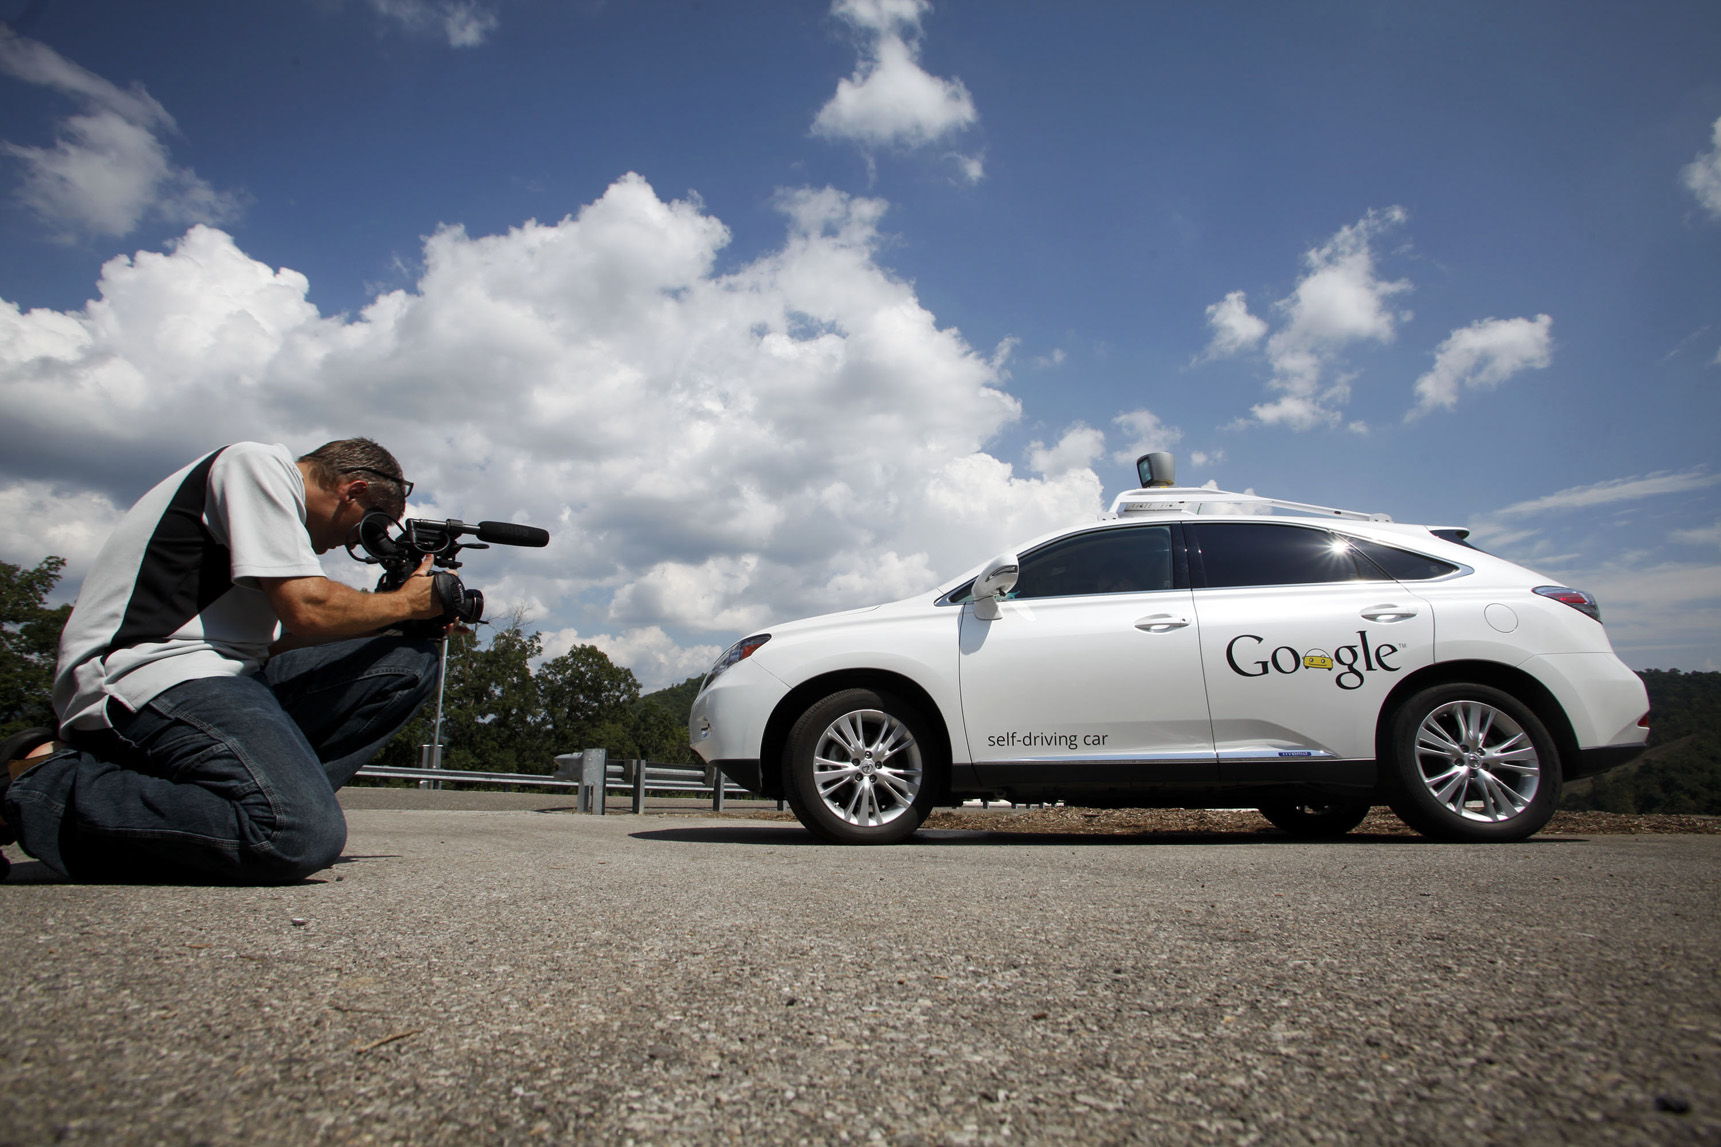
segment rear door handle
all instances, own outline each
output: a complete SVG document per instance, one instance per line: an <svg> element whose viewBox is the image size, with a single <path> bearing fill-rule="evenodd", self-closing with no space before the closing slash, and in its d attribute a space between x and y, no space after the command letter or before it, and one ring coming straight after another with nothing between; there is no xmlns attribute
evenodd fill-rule
<svg viewBox="0 0 1721 1147"><path fill-rule="evenodd" d="M1418 611L1413 607L1407 607L1388 603L1367 607L1361 611L1361 616L1367 620L1387 623L1407 620L1416 616Z"/></svg>
<svg viewBox="0 0 1721 1147"><path fill-rule="evenodd" d="M1190 622L1187 618L1179 617L1169 614L1153 614L1138 619L1134 624L1137 629L1152 633L1158 633L1167 632L1188 626Z"/></svg>

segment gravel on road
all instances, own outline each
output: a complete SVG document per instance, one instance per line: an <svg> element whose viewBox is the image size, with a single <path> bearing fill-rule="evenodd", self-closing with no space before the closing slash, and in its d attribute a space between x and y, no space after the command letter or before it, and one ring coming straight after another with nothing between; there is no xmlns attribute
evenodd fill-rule
<svg viewBox="0 0 1721 1147"><path fill-rule="evenodd" d="M805 1143L1713 1144L1721 1140L1721 837L1701 832L1661 834L1560 830L1514 846L1436 844L1367 827L1339 843L1305 843L1250 828L1093 831L1105 818L1058 809L1071 823L1024 833L1036 812L980 813L982 826L933 828L901 848L817 846L799 826L739 815L572 816L556 796L509 809L465 795L461 807L354 807L344 861L300 886L255 889L61 884L28 862L0 890L7 973L0 985L0 1144Z"/></svg>

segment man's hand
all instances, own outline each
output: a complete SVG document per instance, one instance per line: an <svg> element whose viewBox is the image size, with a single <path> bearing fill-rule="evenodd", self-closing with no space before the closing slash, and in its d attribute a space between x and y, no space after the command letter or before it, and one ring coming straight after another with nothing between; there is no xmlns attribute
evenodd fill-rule
<svg viewBox="0 0 1721 1147"><path fill-rule="evenodd" d="M322 577L261 579L261 586L289 634L302 639L321 640L364 635L404 621L440 617L444 611L434 592L433 559L428 556L399 589L386 593L366 593Z"/></svg>

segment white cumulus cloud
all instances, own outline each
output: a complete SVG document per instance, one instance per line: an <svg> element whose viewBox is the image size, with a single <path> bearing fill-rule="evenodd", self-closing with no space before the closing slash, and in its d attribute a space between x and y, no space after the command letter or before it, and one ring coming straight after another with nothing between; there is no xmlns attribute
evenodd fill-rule
<svg viewBox="0 0 1721 1147"><path fill-rule="evenodd" d="M200 453L235 439L277 440L303 451L333 437L368 434L397 452L418 484L412 516L522 521L551 530L550 548L474 553L462 573L498 617L525 608L534 627L644 659L634 667L648 686L664 684L744 631L769 621L899 597L955 575L1004 545L1099 512L1100 479L1081 463L1101 451L1097 433L1068 435L1042 459L1051 470L1021 474L986 448L1020 413L996 363L946 327L876 257L883 202L819 188L785 192L778 201L786 224L781 244L718 273L729 230L695 201L661 199L642 177L628 175L574 215L479 237L449 226L425 240L422 275L412 287L380 295L356 315L322 315L304 274L259 263L217 228L194 226L171 248L110 259L87 306L63 312L0 302L0 399L8 413L0 462L0 506L33 524L0 540L0 558L34 563L49 551L69 557L68 585L84 573L94 538L151 483ZM339 555L339 577L369 576Z"/></svg>
<svg viewBox="0 0 1721 1147"><path fill-rule="evenodd" d="M839 81L836 92L818 113L813 125L814 134L873 147L897 146L915 147L941 140L975 123L979 117L971 96L960 80L935 77L919 65L920 22L931 7L929 0L835 0L831 12L852 26L862 37L861 57L853 74ZM983 161L977 156L957 156L958 168L966 182L977 182L983 175Z"/></svg>
<svg viewBox="0 0 1721 1147"><path fill-rule="evenodd" d="M149 218L176 224L198 221L220 223L238 215L238 198L218 191L189 169L173 164L164 138L178 129L165 108L138 85L125 90L43 45L0 24L0 71L22 81L54 90L76 102L81 109L61 122L56 140L46 147L0 141L0 152L23 167L17 199L53 231L63 236L125 236Z"/></svg>
<svg viewBox="0 0 1721 1147"><path fill-rule="evenodd" d="M1207 322L1213 333L1209 345L1198 361L1231 356L1254 347L1265 337L1269 329L1267 322L1249 312L1245 291L1237 290L1227 294L1223 300L1206 308Z"/></svg>
<svg viewBox="0 0 1721 1147"><path fill-rule="evenodd" d="M1271 304L1272 322L1251 312L1244 291L1233 291L1205 310L1211 338L1195 364L1260 352L1270 369L1268 400L1252 406L1249 416L1233 425L1276 425L1299 431L1341 427L1366 434L1367 424L1344 419L1356 375L1346 370L1346 354L1359 346L1392 344L1412 315L1396 307L1396 298L1414 289L1409 279L1387 279L1379 272L1379 245L1407 221L1407 211L1396 206L1371 211L1304 255L1305 272L1288 295ZM1552 355L1551 317L1539 314L1535 318L1483 319L1451 332L1435 351L1433 365L1414 385L1416 403L1405 419L1410 422L1434 410L1453 409L1464 391L1492 389L1522 371L1548 367Z"/></svg>
<svg viewBox="0 0 1721 1147"><path fill-rule="evenodd" d="M1242 353L1254 349L1265 338L1264 350L1272 372L1267 386L1276 397L1251 408L1252 421L1302 431L1341 424L1350 393L1348 379L1337 373L1346 350L1359 343L1391 343L1404 316L1388 306L1393 297L1412 289L1408 280L1385 280L1377 274L1375 243L1406 222L1407 211L1397 206L1368 212L1363 218L1338 230L1328 241L1304 253L1305 273L1289 295L1274 304L1278 329L1248 311L1244 293L1236 290L1206 310L1213 337L1199 361Z"/></svg>
<svg viewBox="0 0 1721 1147"><path fill-rule="evenodd" d="M1436 350L1434 366L1415 382L1416 406L1405 415L1408 422L1432 411L1454 409L1463 390L1491 389L1523 370L1546 368L1552 361L1551 317L1543 313L1535 318L1483 319L1453 332Z"/></svg>
<svg viewBox="0 0 1721 1147"><path fill-rule="evenodd" d="M1133 466L1136 459L1148 452L1172 450L1183 438L1182 430L1167 424L1152 412L1145 408L1118 414L1112 421L1125 435L1124 443L1112 455L1113 460Z"/></svg>
<svg viewBox="0 0 1721 1147"><path fill-rule="evenodd" d="M1050 446L1038 441L1031 443L1028 449L1028 466L1035 472L1047 475L1057 475L1073 470L1090 469L1104 451L1105 439L1103 432L1078 422L1064 432L1058 441Z"/></svg>
<svg viewBox="0 0 1721 1147"><path fill-rule="evenodd" d="M1700 154L1682 170L1683 183L1711 215L1721 219L1721 117L1712 125L1710 150Z"/></svg>
<svg viewBox="0 0 1721 1147"><path fill-rule="evenodd" d="M480 47L498 25L499 19L491 7L476 0L369 0L370 7L377 13L416 33L438 36L445 39L452 48Z"/></svg>
<svg viewBox="0 0 1721 1147"><path fill-rule="evenodd" d="M584 635L573 629L558 630L541 634L544 658L553 659L580 645L591 645L606 654L614 664L630 668L648 692L661 683L674 683L705 673L728 644L682 646L661 628L650 626L630 631L623 635L603 634Z"/></svg>
<svg viewBox="0 0 1721 1147"><path fill-rule="evenodd" d="M1349 397L1348 383L1330 379L1333 366L1347 346L1360 342L1390 343L1395 336L1399 315L1388 307L1388 300L1412 287L1407 280L1383 280L1376 274L1374 240L1402 224L1408 215L1401 207L1369 212L1364 218L1339 230L1328 242L1304 255L1308 273L1298 282L1291 295L1276 305L1284 321L1267 342L1267 353L1275 371L1270 385L1281 397L1252 408L1253 415L1263 423L1281 423L1299 431L1341 422L1341 408Z"/></svg>

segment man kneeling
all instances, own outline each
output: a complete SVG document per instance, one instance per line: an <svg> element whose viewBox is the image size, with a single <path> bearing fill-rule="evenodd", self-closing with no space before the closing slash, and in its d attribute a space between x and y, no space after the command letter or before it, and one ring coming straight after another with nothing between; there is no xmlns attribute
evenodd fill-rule
<svg viewBox="0 0 1721 1147"><path fill-rule="evenodd" d="M77 880L293 882L333 863L345 844L345 818L334 794L416 713L434 688L437 651L432 641L376 634L403 621L440 617L428 560L398 591L368 594L324 578L317 555L343 545L364 514L377 509L399 520L412 487L392 454L368 439L334 441L296 460L284 446L245 442L225 447L170 476L144 496L120 522L86 578L61 640L53 694L59 730L28 730L0 746L9 769L0 798L0 844L16 837L26 852Z"/></svg>

